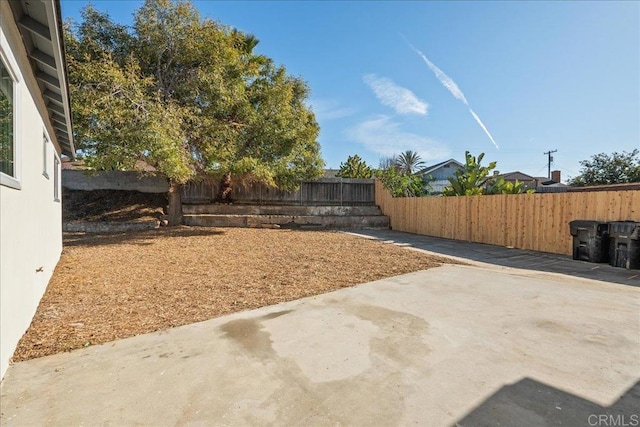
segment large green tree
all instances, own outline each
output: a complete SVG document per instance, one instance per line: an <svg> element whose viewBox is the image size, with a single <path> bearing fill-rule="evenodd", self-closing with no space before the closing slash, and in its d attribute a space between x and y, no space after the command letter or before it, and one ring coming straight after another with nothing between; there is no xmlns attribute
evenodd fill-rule
<svg viewBox="0 0 640 427"><path fill-rule="evenodd" d="M589 159L580 162L582 168L579 175L569 180L569 185L576 186L601 185L636 182L640 182L640 150L635 149L630 152L614 153L610 154L602 153L594 155Z"/></svg>
<svg viewBox="0 0 640 427"><path fill-rule="evenodd" d="M391 192L394 197L419 197L427 195L429 190L428 184L421 176L414 174L406 174L397 167L389 167L389 168L376 171L376 177L380 179L384 187Z"/></svg>
<svg viewBox="0 0 640 427"><path fill-rule="evenodd" d="M275 65L269 58L255 53L257 38L201 17L190 1L148 0L135 12L133 28L129 28L112 22L109 16L90 7L84 9L82 22L72 30L66 31L70 91L78 146L90 165L97 169L135 169L140 160L152 165L170 180L169 207L170 225L181 222L180 185L192 179L204 176L235 176L286 189L295 188L300 180L320 176L324 165L317 140L319 129L313 113L304 105L310 90L302 79L288 75L284 67Z"/></svg>
<svg viewBox="0 0 640 427"><path fill-rule="evenodd" d="M373 169L363 160L357 155L349 156L346 162L340 164L340 168L336 176L343 178L371 178L373 175Z"/></svg>

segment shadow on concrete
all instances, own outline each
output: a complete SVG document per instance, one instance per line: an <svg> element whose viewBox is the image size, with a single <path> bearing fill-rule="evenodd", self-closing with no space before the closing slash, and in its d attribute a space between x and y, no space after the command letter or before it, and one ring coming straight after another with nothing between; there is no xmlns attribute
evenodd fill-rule
<svg viewBox="0 0 640 427"><path fill-rule="evenodd" d="M143 246L152 244L152 240L162 237L177 238L198 236L221 235L225 232L215 228L206 228L181 226L179 227L169 227L156 229L110 233L69 233L65 232L63 235L63 245L67 247L76 246L99 246L124 243L140 245Z"/></svg>
<svg viewBox="0 0 640 427"><path fill-rule="evenodd" d="M531 251L477 243L453 240L389 230L358 230L353 233L392 243L413 247L444 255L453 256L486 263L509 267L539 271L559 273L584 278L640 287L640 270L628 270L611 266L607 264L597 264L573 259L569 256Z"/></svg>
<svg viewBox="0 0 640 427"><path fill-rule="evenodd" d="M529 378L525 378L515 384L504 386L463 418L452 425L463 427L471 426L475 427L488 426L515 426L519 425L534 426L554 426L558 425L575 426L629 426L640 425L640 380L633 386L611 406L602 406L580 397Z"/></svg>

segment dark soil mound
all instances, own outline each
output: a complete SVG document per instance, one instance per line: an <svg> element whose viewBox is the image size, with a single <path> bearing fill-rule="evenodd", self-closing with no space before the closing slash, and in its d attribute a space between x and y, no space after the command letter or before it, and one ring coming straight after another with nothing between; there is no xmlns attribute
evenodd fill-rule
<svg viewBox="0 0 640 427"><path fill-rule="evenodd" d="M92 222L99 221L107 221L118 222L152 220L158 220L163 214L168 202L166 194L160 193L144 193L136 191L108 190L80 191L63 189L63 221L88 221Z"/></svg>

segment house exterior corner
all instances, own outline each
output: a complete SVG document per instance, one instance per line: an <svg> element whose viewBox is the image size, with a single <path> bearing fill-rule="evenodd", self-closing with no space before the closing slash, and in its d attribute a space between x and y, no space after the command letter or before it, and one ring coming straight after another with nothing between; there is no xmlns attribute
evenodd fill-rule
<svg viewBox="0 0 640 427"><path fill-rule="evenodd" d="M0 192L0 377L4 376L18 342L29 326L60 257L62 249L61 154L74 155L69 102L66 81L59 2L54 0L40 2L0 2L0 114Z"/></svg>

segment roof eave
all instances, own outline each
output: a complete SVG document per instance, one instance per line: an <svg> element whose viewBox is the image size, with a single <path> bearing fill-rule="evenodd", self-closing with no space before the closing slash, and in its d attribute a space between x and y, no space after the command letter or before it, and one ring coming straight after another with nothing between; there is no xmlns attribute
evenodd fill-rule
<svg viewBox="0 0 640 427"><path fill-rule="evenodd" d="M54 46L54 56L56 63L56 69L59 81L65 115L66 129L68 137L68 143L63 144L60 140L59 142L63 153L75 160L75 145L73 135L72 115L68 84L64 42L63 25L61 14L60 0L52 0L44 2L47 9L47 16L52 34L52 42Z"/></svg>
<svg viewBox="0 0 640 427"><path fill-rule="evenodd" d="M452 159L447 160L428 167L419 172L419 174L425 174L430 173L444 166L445 165L453 162L454 163L459 167L463 167L464 165L452 158Z"/></svg>
<svg viewBox="0 0 640 427"><path fill-rule="evenodd" d="M53 132L49 136L66 156L75 158L75 146L74 142L72 116L66 69L66 63L61 13L60 0L17 0L9 2L15 21L24 42L24 46L47 113L48 124Z"/></svg>

